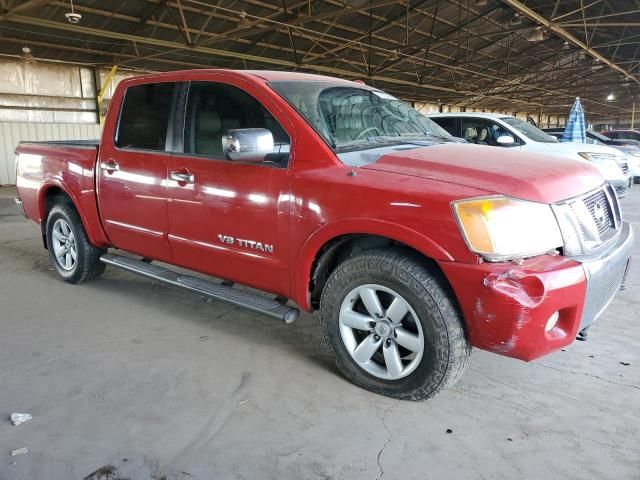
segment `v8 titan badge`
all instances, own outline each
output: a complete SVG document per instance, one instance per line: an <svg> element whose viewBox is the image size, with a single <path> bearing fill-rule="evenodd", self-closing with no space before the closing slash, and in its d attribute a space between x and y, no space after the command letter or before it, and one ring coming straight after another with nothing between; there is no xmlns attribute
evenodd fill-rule
<svg viewBox="0 0 640 480"><path fill-rule="evenodd" d="M257 241L245 239L235 238L236 237L220 234L218 234L218 238L221 243L232 245L237 245L240 247L252 249L270 253L274 253L274 247L272 244L268 244Z"/></svg>

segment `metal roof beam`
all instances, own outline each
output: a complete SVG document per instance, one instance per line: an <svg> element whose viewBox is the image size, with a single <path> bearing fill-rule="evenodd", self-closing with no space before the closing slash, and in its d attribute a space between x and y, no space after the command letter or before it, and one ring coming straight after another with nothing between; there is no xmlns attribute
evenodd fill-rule
<svg viewBox="0 0 640 480"><path fill-rule="evenodd" d="M151 45L176 50L182 50L217 56L225 58L243 59L257 63L274 65L289 68L297 68L296 62L275 58L258 56L246 53L212 48L194 45L190 47L176 42L150 38L113 31L105 31L100 29L68 24L54 21L16 15L11 21L24 24L40 26L48 28L113 39L117 39ZM449 92L459 95L474 96L483 95L467 90L458 90L453 88L434 85L422 85L414 81L386 76L373 75L369 78L375 82L383 82L392 84L417 87L422 89ZM328 74L339 75L358 79L361 75L357 72L333 67L318 65L306 65L305 68ZM514 98L508 98L492 95L493 98L539 106L538 102L531 101Z"/></svg>
<svg viewBox="0 0 640 480"><path fill-rule="evenodd" d="M0 20L6 20L15 15L21 12L49 3L50 0L29 0L18 5L1 14L0 15Z"/></svg>
<svg viewBox="0 0 640 480"><path fill-rule="evenodd" d="M604 63L614 70L635 83L640 84L640 80L633 75L578 39L561 26L553 22L548 20L517 0L503 0L505 4L509 5L514 10L551 31L564 40L569 42L580 48L593 57ZM604 26L602 23L598 26ZM583 26L582 24L577 26Z"/></svg>

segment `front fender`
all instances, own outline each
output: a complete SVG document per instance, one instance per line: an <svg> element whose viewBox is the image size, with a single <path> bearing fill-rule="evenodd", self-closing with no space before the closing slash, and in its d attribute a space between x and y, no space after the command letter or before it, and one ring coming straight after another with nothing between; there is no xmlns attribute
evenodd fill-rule
<svg viewBox="0 0 640 480"><path fill-rule="evenodd" d="M351 234L363 234L374 235L390 239L404 244L435 260L450 261L455 260L447 250L432 239L423 234L403 226L385 220L362 218L349 218L340 220L324 226L313 233L304 244L297 258L291 288L293 300L307 311L311 310L310 296L308 287L313 263L318 253L325 244L338 237Z"/></svg>

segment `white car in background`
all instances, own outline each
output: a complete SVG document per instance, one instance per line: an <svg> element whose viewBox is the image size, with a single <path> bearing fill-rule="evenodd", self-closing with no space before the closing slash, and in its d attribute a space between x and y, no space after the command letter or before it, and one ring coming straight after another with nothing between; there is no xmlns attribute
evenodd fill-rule
<svg viewBox="0 0 640 480"><path fill-rule="evenodd" d="M554 137L544 132L533 125L516 117L498 114L480 113L454 113L432 114L427 116L437 123L452 135L458 137L462 137L470 143L510 148L518 148L525 151L542 153L569 158L589 161L597 167L607 182L613 186L620 197L625 196L632 184L632 178L629 172L628 157L622 152L611 147L600 145L582 143L560 142Z"/></svg>
<svg viewBox="0 0 640 480"><path fill-rule="evenodd" d="M640 183L640 142L635 140L613 139L607 137L601 134L591 130L586 130L586 143L600 145L606 145L616 149L624 153L627 157L629 172L636 184ZM550 128L548 129L543 129L543 131L557 138L561 141L564 133L564 128Z"/></svg>

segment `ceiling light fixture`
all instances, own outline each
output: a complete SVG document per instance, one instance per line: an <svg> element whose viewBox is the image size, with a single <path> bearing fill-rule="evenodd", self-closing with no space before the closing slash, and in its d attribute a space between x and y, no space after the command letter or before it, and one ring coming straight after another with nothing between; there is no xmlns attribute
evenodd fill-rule
<svg viewBox="0 0 640 480"><path fill-rule="evenodd" d="M519 13L517 12L516 11L512 17L511 16L510 23L512 25L519 25L522 23L522 19Z"/></svg>
<svg viewBox="0 0 640 480"><path fill-rule="evenodd" d="M74 9L73 0L70 0L71 12L66 13L65 16L69 23L74 24L78 24L82 18L82 15L78 13L75 13Z"/></svg>
<svg viewBox="0 0 640 480"><path fill-rule="evenodd" d="M562 48L564 49L562 50L567 50L571 47L570 46L568 41L565 41Z"/></svg>
<svg viewBox="0 0 640 480"><path fill-rule="evenodd" d="M606 98L607 101L613 101L615 100L615 96L612 91Z"/></svg>
<svg viewBox="0 0 640 480"><path fill-rule="evenodd" d="M544 39L544 35L542 30L541 27L535 27L529 34L526 38L526 40L530 42L534 42L543 41Z"/></svg>
<svg viewBox="0 0 640 480"><path fill-rule="evenodd" d="M252 22L247 18L247 12L243 10L239 13L239 15L240 19L237 25L237 28L239 28L243 29L248 28L252 26Z"/></svg>
<svg viewBox="0 0 640 480"><path fill-rule="evenodd" d="M21 57L24 62L29 63L35 63L35 57L32 55L30 47L24 46L22 49Z"/></svg>
<svg viewBox="0 0 640 480"><path fill-rule="evenodd" d="M475 0L474 4L476 8L477 7L483 7L487 5L488 4L488 0Z"/></svg>

